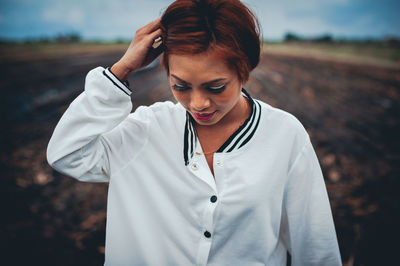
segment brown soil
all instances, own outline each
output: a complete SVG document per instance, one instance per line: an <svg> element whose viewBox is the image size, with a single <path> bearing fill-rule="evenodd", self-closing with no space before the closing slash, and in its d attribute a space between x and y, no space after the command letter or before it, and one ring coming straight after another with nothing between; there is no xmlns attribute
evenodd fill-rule
<svg viewBox="0 0 400 266"><path fill-rule="evenodd" d="M254 70L246 87L253 97L290 112L299 118L309 133L321 163L330 198L343 260L346 265L392 265L395 261L397 242L400 236L399 199L397 190L400 184L399 129L400 69L351 64L300 57L271 54L265 54L259 66ZM86 73L95 66L109 66L119 58L119 54L112 54L71 56L64 58L22 61L5 60L0 63L2 103L3 123L0 164L3 175L0 181L0 201L2 212L0 236L3 265L102 265L104 261L104 248L107 184L83 183L57 173L47 165L45 152L48 141L57 122L70 103L82 90ZM133 88L134 107L172 98L163 70L159 66L134 74L130 80Z"/></svg>

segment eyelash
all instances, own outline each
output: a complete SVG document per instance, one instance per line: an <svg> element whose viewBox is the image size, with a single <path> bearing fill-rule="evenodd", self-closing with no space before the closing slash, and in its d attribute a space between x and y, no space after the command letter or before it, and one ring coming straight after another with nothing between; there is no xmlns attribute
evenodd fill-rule
<svg viewBox="0 0 400 266"><path fill-rule="evenodd" d="M216 87L209 87L206 89L212 93L220 93L225 89L226 85L225 83L224 85ZM175 90L180 91L184 91L189 89L191 88L187 86L177 85L179 84L174 84L173 87Z"/></svg>

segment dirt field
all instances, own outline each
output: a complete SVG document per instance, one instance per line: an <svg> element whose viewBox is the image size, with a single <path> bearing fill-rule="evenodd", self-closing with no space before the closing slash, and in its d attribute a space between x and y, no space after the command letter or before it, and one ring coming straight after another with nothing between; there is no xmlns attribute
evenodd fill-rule
<svg viewBox="0 0 400 266"><path fill-rule="evenodd" d="M345 265L392 265L397 259L396 255L400 233L399 205L400 167L399 117L400 111L400 68L356 64L304 56L288 55L268 51L263 55L260 65L254 70L246 87L252 96L292 113L304 124L310 135L322 167L332 206L342 257ZM103 51L99 54L91 53L72 54L67 57L16 59L4 57L0 64L2 77L0 81L2 121L5 126L2 130L0 164L3 175L0 181L0 200L2 215L0 232L2 259L8 265L102 265L104 261L104 248L107 184L82 183L53 171L47 164L45 153L48 141L57 122L71 101L82 91L86 73L94 67L111 65L121 56L121 52ZM160 100L172 99L166 80L165 73L158 67L137 73L130 79L133 89L134 109L140 105L147 105Z"/></svg>

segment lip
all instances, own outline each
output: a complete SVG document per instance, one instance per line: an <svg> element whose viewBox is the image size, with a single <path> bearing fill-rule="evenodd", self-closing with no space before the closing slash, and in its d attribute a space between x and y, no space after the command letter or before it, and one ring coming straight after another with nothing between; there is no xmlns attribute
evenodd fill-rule
<svg viewBox="0 0 400 266"><path fill-rule="evenodd" d="M209 120L214 116L215 112L215 111L211 113L193 113L194 117L198 120L203 121L207 121Z"/></svg>

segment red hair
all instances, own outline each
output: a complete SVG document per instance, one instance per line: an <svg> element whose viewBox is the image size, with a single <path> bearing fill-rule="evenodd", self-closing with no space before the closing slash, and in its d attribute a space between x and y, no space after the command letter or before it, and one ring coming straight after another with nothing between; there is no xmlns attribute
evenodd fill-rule
<svg viewBox="0 0 400 266"><path fill-rule="evenodd" d="M164 33L163 38L163 43L165 47L164 53L162 57L162 65L169 74L168 55L173 54L196 54L205 52L210 50L215 51L219 58L223 59L229 67L237 72L238 78L243 83L247 81L251 70L257 66L260 56L260 29L258 21L254 14L242 3L238 0L177 0L166 9L161 18L162 29Z"/></svg>

